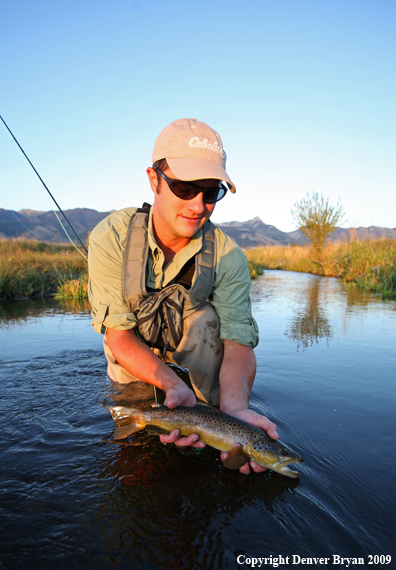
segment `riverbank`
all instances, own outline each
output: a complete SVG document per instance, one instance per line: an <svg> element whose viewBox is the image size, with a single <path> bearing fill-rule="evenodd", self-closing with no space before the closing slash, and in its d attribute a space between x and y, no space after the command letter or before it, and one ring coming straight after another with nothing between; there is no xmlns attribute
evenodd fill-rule
<svg viewBox="0 0 396 570"><path fill-rule="evenodd" d="M380 294L385 298L396 298L396 240L388 239L371 240L329 243L325 251L325 259L323 267L313 262L310 256L310 248L306 246L268 246L245 251L249 262L250 278L255 281L267 268L309 273L340 278L348 286ZM22 240L0 240L0 301L37 297L54 296L59 299L86 299L88 290L87 263L72 246L63 245L50 246L41 242Z"/></svg>
<svg viewBox="0 0 396 570"><path fill-rule="evenodd" d="M74 298L78 297L79 291L82 298L86 296L87 268L86 260L71 246L59 244L52 247L44 243L28 240L0 240L0 301L4 302L11 299L21 299L38 297L55 296Z"/></svg>
<svg viewBox="0 0 396 570"><path fill-rule="evenodd" d="M337 242L328 244L325 250L323 266L313 262L310 255L310 248L306 246L269 246L244 251L248 259L252 279L256 278L264 269L274 269L309 273L340 278L347 286L380 294L385 298L396 298L396 240L390 239L378 239L361 241Z"/></svg>

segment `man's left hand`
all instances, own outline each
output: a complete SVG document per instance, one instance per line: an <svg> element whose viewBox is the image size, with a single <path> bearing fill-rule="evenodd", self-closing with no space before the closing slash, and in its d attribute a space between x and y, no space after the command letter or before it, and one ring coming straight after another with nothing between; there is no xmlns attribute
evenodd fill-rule
<svg viewBox="0 0 396 570"><path fill-rule="evenodd" d="M278 439L279 437L277 430L277 426L267 418L249 409L244 409L237 411L229 412L229 414L245 422L266 432L272 439ZM266 468L259 465L252 460L241 467L239 470L242 474L248 475L250 472L250 468L257 473L268 470ZM221 456L222 461L224 461L229 453L222 451Z"/></svg>

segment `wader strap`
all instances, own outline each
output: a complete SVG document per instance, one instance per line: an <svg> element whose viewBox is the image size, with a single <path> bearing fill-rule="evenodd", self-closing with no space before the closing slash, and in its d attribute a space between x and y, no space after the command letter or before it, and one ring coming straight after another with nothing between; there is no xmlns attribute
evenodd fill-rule
<svg viewBox="0 0 396 570"><path fill-rule="evenodd" d="M122 295L131 312L136 312L142 299L148 296L148 292L146 288L146 270L148 254L148 236L149 204L145 203L132 217L129 223L124 256L122 279ZM215 277L216 247L213 224L209 220L203 227L202 249L195 255L195 267L194 272L191 266L187 267L188 263L194 264L193 258L183 267L179 275L182 279L179 288L185 298L183 318L191 314L205 303L211 294ZM191 274L195 274L195 283L189 289L183 286L183 276L188 281ZM173 288L178 285L169 285ZM186 268L186 274L182 274Z"/></svg>
<svg viewBox="0 0 396 570"><path fill-rule="evenodd" d="M124 257L122 277L122 295L128 306L131 307L131 303L136 294L146 296L147 294L145 283L147 259L148 255L148 224L150 204L144 203L142 208L139 208L131 219L128 226Z"/></svg>
<svg viewBox="0 0 396 570"><path fill-rule="evenodd" d="M178 282L154 292L146 288L146 271L149 247L148 236L149 205L144 204L142 208L137 210L129 223L124 258L122 280L122 291L123 297L131 312L135 313L138 321L138 331L148 344L165 346L170 350L175 350L183 335L183 320L202 307L209 297L212 291L215 275L216 247L213 224L208 221L203 228L201 249L183 268L178 277ZM195 270L195 282L191 285Z"/></svg>

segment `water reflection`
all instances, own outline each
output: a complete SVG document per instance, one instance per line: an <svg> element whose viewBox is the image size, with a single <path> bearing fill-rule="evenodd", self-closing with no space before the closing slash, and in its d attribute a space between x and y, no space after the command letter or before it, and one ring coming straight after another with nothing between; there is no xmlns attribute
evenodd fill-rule
<svg viewBox="0 0 396 570"><path fill-rule="evenodd" d="M315 279L309 282L309 287L301 295L302 299L297 304L297 309L292 317L292 320L285 333L288 338L297 342L297 350L304 350L315 343L318 344L320 340L324 340L328 343L332 335L332 329L325 308L325 302L321 293L321 287L322 281Z"/></svg>
<svg viewBox="0 0 396 570"><path fill-rule="evenodd" d="M117 562L121 553L113 546L121 542L126 547L133 547L134 555L140 561L149 560L155 565L176 569L182 560L185 568L222 567L221 561L232 546L224 540L224 528L246 513L246 509L254 505L273 513L277 504L285 502L289 493L298 485L298 481L290 480L277 474L247 477L224 468L219 458L219 452L208 447L201 450L179 449L174 446L162 446L156 437L141 433L135 435L129 442L112 444L117 448L107 462L101 465L103 470L100 476L102 482L114 481L112 492L105 497L105 502L96 513L97 522L106 530L102 537L103 545Z"/></svg>
<svg viewBox="0 0 396 570"><path fill-rule="evenodd" d="M53 298L46 298L44 299L29 299L21 301L15 301L4 303L0 303L0 326L2 327L11 324L22 324L33 318L37 318L51 311L56 311L57 313L72 314L86 314L90 312L90 306L88 300L67 299L60 301Z"/></svg>
<svg viewBox="0 0 396 570"><path fill-rule="evenodd" d="M394 300L382 299L381 295L377 295L369 292L361 291L355 288L347 288L346 291L347 306L348 310L361 309L369 308L376 304L379 308L386 307L387 311L396 312L396 304Z"/></svg>
<svg viewBox="0 0 396 570"><path fill-rule="evenodd" d="M100 472L99 479L106 490L111 488L94 515L102 530L102 546L114 562L120 564L123 556L115 545L122 544L124 548L133 547L134 557L148 568L147 561L151 561L152 567L178 568L182 559L185 568L221 568L224 558L232 547L223 537L225 527L239 517L243 518L245 510L254 505L272 515L278 503L283 504L299 485L299 480L289 479L273 472L247 477L237 472L225 469L220 459L220 452L208 446L204 449L178 448L172 445L164 446L159 442L158 437L143 431L124 441L114 441L112 429L107 442L109 452L105 460L97 463ZM123 385L109 381L105 399L106 407L113 404L149 408L154 399L153 389L142 383ZM255 394L255 406L265 405L265 399L261 402L260 395Z"/></svg>
<svg viewBox="0 0 396 570"><path fill-rule="evenodd" d="M294 501L298 481L271 473L247 476L223 468L218 451L207 447L201 450L177 448L160 444L158 437L142 432L123 442L113 441L114 425L109 413L102 406L103 399L110 402L115 394L117 403L128 403L133 396L129 386L124 394L106 378L104 357L100 351L76 352L34 360L21 368L18 364L8 365L1 378L0 427L4 435L0 447L2 453L0 526L7 529L6 536L0 537L0 561L8 567L44 568L60 555L61 567L84 567L107 568L103 560L128 568L219 568L224 567L223 560L234 549L235 540L229 540L226 532L236 533L232 527L253 523L249 511L255 512L254 526L258 516L273 520L275 511ZM239 549L244 542L243 538L236 540Z"/></svg>
<svg viewBox="0 0 396 570"><path fill-rule="evenodd" d="M93 333L87 308L61 308L58 303L25 302L2 308L0 328L0 438L0 528L0 567L39 569L57 565L61 568L130 568L148 570L186 568L209 568L216 570L235 568L237 555L255 556L284 555L357 557L375 553L394 554L395 497L393 493L395 465L394 411L396 404L395 302L382 302L374 296L345 291L339 281L283 272L268 272L253 285L253 308L262 336L256 351L258 366L255 405L279 425L281 437L304 455L299 481L270 473L247 476L224 468L215 449L181 450L172 445L162 446L157 437L141 431L122 443L113 441L114 423L103 404L147 405L154 395L131 393L130 387L118 387L108 380L100 336Z"/></svg>
<svg viewBox="0 0 396 570"><path fill-rule="evenodd" d="M69 349L101 347L101 338L93 332L89 315L90 311L89 304L85 302L79 303L74 301L68 302L60 302L53 299L39 299L0 304L0 362L19 360L21 358L29 358L51 354Z"/></svg>

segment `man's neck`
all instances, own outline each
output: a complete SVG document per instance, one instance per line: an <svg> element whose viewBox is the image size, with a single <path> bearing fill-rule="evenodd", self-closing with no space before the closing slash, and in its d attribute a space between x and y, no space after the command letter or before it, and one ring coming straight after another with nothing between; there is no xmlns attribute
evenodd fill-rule
<svg viewBox="0 0 396 570"><path fill-rule="evenodd" d="M160 238L154 227L154 234L157 245L160 247L164 255L164 267L172 260L175 255L190 243L191 239L189 238L180 238L172 240L164 240Z"/></svg>

